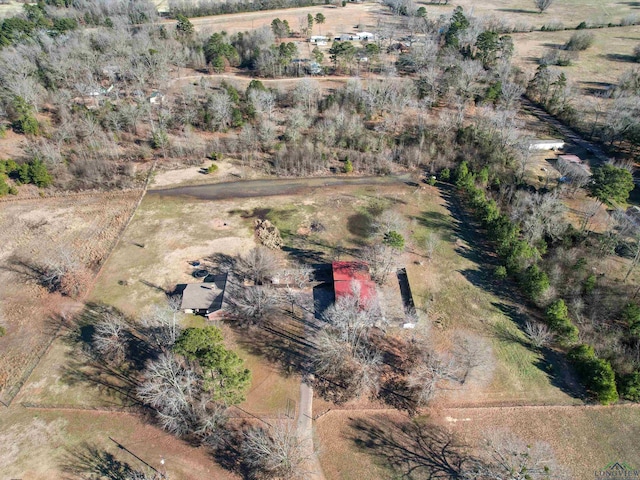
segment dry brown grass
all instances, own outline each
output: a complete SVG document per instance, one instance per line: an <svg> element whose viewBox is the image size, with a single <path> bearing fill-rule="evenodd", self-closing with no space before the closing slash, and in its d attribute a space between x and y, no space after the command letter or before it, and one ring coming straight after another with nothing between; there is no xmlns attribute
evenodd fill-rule
<svg viewBox="0 0 640 480"><path fill-rule="evenodd" d="M62 248L69 249L80 262L94 269L98 267L111 249L133 209L139 193L129 192L6 202L2 203L0 214L0 282L3 286L0 295L2 322L8 333L0 339L0 348L4 352L0 361L0 388L6 396L10 387L15 384L41 352L42 348L49 342L54 329L50 319L58 315L70 315L79 308L79 303L56 293L50 293L30 278L18 272L11 258L15 255L34 263L45 260Z"/></svg>
<svg viewBox="0 0 640 480"><path fill-rule="evenodd" d="M362 25L361 30L365 31L375 26L377 13L387 11L381 6L374 3L362 3L358 4L349 4L343 8L337 8L333 6L322 5L308 7L261 11L192 18L191 21L198 31L219 31L223 30L230 34L259 28L263 26L270 26L273 19L278 18L282 20L287 20L292 30L299 31L299 19L304 17L305 25L307 14L313 14L322 13L326 19L324 24L314 26L312 34L317 35L331 33L335 34L353 32L356 25ZM166 23L174 23L172 20Z"/></svg>
<svg viewBox="0 0 640 480"><path fill-rule="evenodd" d="M113 474L119 466L125 464L136 470L148 470L146 466L129 453L119 448L111 439L115 440L153 467L161 470L160 458L165 458L166 472L170 478L177 480L190 480L204 478L230 480L238 478L217 466L204 448L195 448L146 422L138 416L117 413L82 411L23 409L0 410L0 424L4 425L0 438L0 479L20 478L34 480L64 480L93 478L97 474ZM110 458L112 463L104 462Z"/></svg>
<svg viewBox="0 0 640 480"><path fill-rule="evenodd" d="M530 407L461 409L432 411L428 417L418 418L418 422L426 422L425 432L449 432L459 437L466 445L481 445L485 433L506 429L529 442L544 441L550 444L559 463L569 470L571 479L592 479L594 471L602 469L610 462L619 461L635 466L640 462L640 448L637 442L628 441L640 434L640 424L637 406L618 406L614 407ZM421 459L426 464L432 457L425 453L429 445L418 444L402 434L399 427L411 420L392 412L374 412L332 411L316 421L316 433L320 443L320 458L327 480L371 478L396 478L389 469L391 457L395 460L402 456L403 447L425 457ZM398 449L382 448L365 441L373 438L367 430L355 429L355 425L379 428L385 442L396 443ZM465 454L474 454L473 449Z"/></svg>

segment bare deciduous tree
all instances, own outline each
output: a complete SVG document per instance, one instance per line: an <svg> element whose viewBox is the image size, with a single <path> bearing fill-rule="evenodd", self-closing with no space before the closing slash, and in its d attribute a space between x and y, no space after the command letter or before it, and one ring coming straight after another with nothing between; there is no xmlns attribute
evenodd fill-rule
<svg viewBox="0 0 640 480"><path fill-rule="evenodd" d="M382 360L381 353L369 342L369 334L374 325L382 320L377 304L361 305L357 290L352 296L340 297L335 304L329 307L324 314L324 318L328 325L317 333L315 340L317 349L315 359L316 371L324 377L328 377L345 387L342 397L346 398L363 395L368 392L377 392L379 385L379 370Z"/></svg>
<svg viewBox="0 0 640 480"><path fill-rule="evenodd" d="M248 287L238 286L234 289L229 301L230 311L235 317L248 323L260 323L266 320L276 312L281 296L278 291L270 287L264 286L252 286Z"/></svg>
<svg viewBox="0 0 640 480"><path fill-rule="evenodd" d="M539 193L517 192L511 210L511 218L519 223L524 236L530 244L535 244L541 240L545 235L555 239L560 237L566 230L568 225L564 220L563 215L566 207L560 199L557 193Z"/></svg>
<svg viewBox="0 0 640 480"><path fill-rule="evenodd" d="M361 252L361 259L369 264L372 278L377 284L383 284L386 280L391 272L394 271L397 265L397 250L389 246L382 243L378 243L365 247Z"/></svg>
<svg viewBox="0 0 640 480"><path fill-rule="evenodd" d="M260 246L254 248L248 252L248 254L240 259L239 264L240 269L243 274L257 285L261 285L273 277L280 267L280 260L272 251L265 247Z"/></svg>
<svg viewBox="0 0 640 480"><path fill-rule="evenodd" d="M285 418L277 418L268 428L262 427L255 427L246 432L244 441L242 445L243 460L249 468L252 478L280 479L301 479L306 477L305 465L309 457L309 453L305 440L298 437L295 422Z"/></svg>
<svg viewBox="0 0 640 480"><path fill-rule="evenodd" d="M452 381L457 381L457 367L452 356L431 351L425 351L420 361L412 368L407 377L407 385L414 390L419 405L427 405L434 397L441 382Z"/></svg>
<svg viewBox="0 0 640 480"><path fill-rule="evenodd" d="M168 351L174 345L182 330L180 323L181 316L179 311L180 305L177 298L171 297L167 306L152 305L141 317L141 330L146 336L150 343L161 351Z"/></svg>
<svg viewBox="0 0 640 480"><path fill-rule="evenodd" d="M457 373L459 382L463 384L470 380L488 383L492 375L494 362L490 343L485 339L473 333L465 331L458 331L453 335L454 345L453 354L455 358L458 369Z"/></svg>
<svg viewBox="0 0 640 480"><path fill-rule="evenodd" d="M425 250L425 254L428 260L432 260L436 249L440 242L439 236L435 233L430 231L425 238L423 244Z"/></svg>
<svg viewBox="0 0 640 480"><path fill-rule="evenodd" d="M525 441L509 431L501 430L488 432L485 439L484 457L471 468L466 471L463 478L474 479L537 480L568 479L565 469L557 463L552 449L548 443L539 441L530 443Z"/></svg>
<svg viewBox="0 0 640 480"><path fill-rule="evenodd" d="M194 434L204 437L213 433L225 418L223 406L211 402L207 394L203 391L201 379L196 372L178 360L171 354L163 353L156 359L148 362L137 390L138 398L155 410L161 426L168 431L178 436Z"/></svg>
<svg viewBox="0 0 640 480"><path fill-rule="evenodd" d="M123 316L121 316L110 312L105 314L101 320L94 325L94 330L92 340L93 345L103 359L116 364L120 364L125 360L127 353L128 334Z"/></svg>
<svg viewBox="0 0 640 480"><path fill-rule="evenodd" d="M554 336L552 332L550 331L548 326L540 322L532 321L526 321L524 330L531 343L535 348L540 348L547 345L552 341Z"/></svg>
<svg viewBox="0 0 640 480"><path fill-rule="evenodd" d="M550 7L553 2L553 0L534 0L534 3L536 7L539 11L541 13L545 11Z"/></svg>

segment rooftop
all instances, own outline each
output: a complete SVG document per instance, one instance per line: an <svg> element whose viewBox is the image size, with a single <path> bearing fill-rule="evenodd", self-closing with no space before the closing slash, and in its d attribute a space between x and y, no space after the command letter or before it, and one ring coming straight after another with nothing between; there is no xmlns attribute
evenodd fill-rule
<svg viewBox="0 0 640 480"><path fill-rule="evenodd" d="M219 275L206 282L186 285L182 293L182 297L181 310L204 310L211 312L221 309L226 285L227 275Z"/></svg>
<svg viewBox="0 0 640 480"><path fill-rule="evenodd" d="M359 290L360 304L370 301L376 297L376 291L375 284L371 279L368 265L364 262L352 261L339 261L332 263L334 286L334 290L336 298L353 295Z"/></svg>

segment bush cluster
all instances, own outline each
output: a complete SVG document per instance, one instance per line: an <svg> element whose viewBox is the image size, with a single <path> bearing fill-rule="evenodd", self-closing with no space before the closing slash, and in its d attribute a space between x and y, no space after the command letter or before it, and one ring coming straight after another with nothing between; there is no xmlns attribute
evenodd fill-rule
<svg viewBox="0 0 640 480"><path fill-rule="evenodd" d="M603 359L597 358L593 346L582 344L572 349L569 353L569 358L572 362L586 387L602 404L610 404L618 401L618 394L615 379L615 375L610 363Z"/></svg>
<svg viewBox="0 0 640 480"><path fill-rule="evenodd" d="M531 245L521 238L520 228L506 215L501 212L496 202L488 198L484 189L477 187L478 176L469 170L467 162L461 162L453 173L456 186L464 191L476 215L480 219L495 243L497 253L505 260L506 266L496 268L495 277L500 278L508 274L515 277L524 293L533 301L539 302L550 285L548 275L536 264L541 256L538 247ZM569 356L585 386L601 403L608 404L619 400L615 374L610 362L596 356L593 346L584 344L571 349ZM563 299L558 299L546 309L546 320L549 327L565 345L575 344L578 340L579 331L569 317L567 307ZM634 372L619 379L621 393L625 398L640 399L640 372ZM630 325L638 325L640 331L640 307L629 305L622 315ZM585 284L585 288L592 288L593 280L588 280ZM488 179L482 179L486 185Z"/></svg>
<svg viewBox="0 0 640 480"><path fill-rule="evenodd" d="M539 250L520 238L520 228L511 221L507 215L501 213L499 208L495 201L488 199L483 189L476 187L476 175L470 171L466 162L462 162L457 168L454 175L457 188L463 189L470 201L471 205L496 244L497 253L505 260L507 273L516 277L526 294L534 301L538 301L550 285L547 275L534 263L540 256ZM487 179L481 179L486 183Z"/></svg>
<svg viewBox="0 0 640 480"><path fill-rule="evenodd" d="M6 183L6 177L13 179L18 185L23 184L33 184L41 188L49 186L52 182L52 178L48 171L46 166L42 160L36 158L28 162L19 164L12 160L8 160L0 161L0 196L4 195L8 193L13 194L17 194L17 190Z"/></svg>

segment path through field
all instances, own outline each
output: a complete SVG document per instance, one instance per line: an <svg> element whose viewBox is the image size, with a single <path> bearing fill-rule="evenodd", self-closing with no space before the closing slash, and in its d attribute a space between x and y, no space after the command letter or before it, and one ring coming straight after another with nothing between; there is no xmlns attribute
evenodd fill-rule
<svg viewBox="0 0 640 480"><path fill-rule="evenodd" d="M344 176L326 177L291 178L264 179L178 187L163 189L148 189L148 195L193 197L204 200L221 200L239 198L249 198L282 195L295 195L313 189L320 189L332 186L364 186L389 185L411 181L411 176L407 174L396 176L370 177L348 177Z"/></svg>

